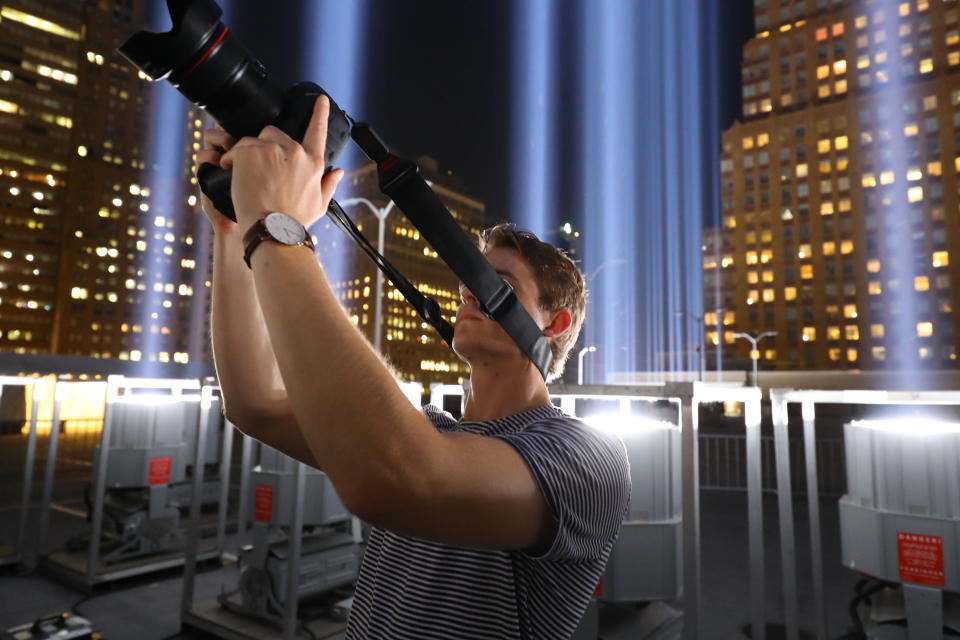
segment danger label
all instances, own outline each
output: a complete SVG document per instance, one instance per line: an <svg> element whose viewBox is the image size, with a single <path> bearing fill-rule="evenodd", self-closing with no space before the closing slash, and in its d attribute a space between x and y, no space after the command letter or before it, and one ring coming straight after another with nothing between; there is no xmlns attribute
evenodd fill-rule
<svg viewBox="0 0 960 640"><path fill-rule="evenodd" d="M172 458L169 456L151 458L149 464L149 485L164 484L168 484L170 480L172 463Z"/></svg>
<svg viewBox="0 0 960 640"><path fill-rule="evenodd" d="M926 584L942 588L945 584L943 550L943 537L903 532L898 532L899 573L902 581Z"/></svg>
<svg viewBox="0 0 960 640"><path fill-rule="evenodd" d="M255 489L254 504L254 520L260 522L272 522L273 498L273 487L268 485L257 485Z"/></svg>

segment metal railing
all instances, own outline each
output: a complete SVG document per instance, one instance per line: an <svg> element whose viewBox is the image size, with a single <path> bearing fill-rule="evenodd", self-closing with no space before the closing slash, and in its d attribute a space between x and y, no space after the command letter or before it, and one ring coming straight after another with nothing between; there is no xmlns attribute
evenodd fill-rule
<svg viewBox="0 0 960 640"><path fill-rule="evenodd" d="M746 467L746 436L741 434L698 434L700 489L707 490L747 491ZM846 472L842 438L819 438L816 442L818 464L817 471L821 497L839 498L846 492ZM800 438L791 438L789 442L791 469L792 495L803 496L807 495L804 454L804 441ZM761 437L761 463L762 491L769 493L777 493L777 476L774 438L770 436Z"/></svg>

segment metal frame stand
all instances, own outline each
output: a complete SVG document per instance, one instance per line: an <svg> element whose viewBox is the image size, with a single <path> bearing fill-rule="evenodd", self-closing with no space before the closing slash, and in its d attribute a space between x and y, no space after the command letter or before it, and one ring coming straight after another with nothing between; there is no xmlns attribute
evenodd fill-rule
<svg viewBox="0 0 960 640"><path fill-rule="evenodd" d="M103 428L100 435L100 451L93 472L93 507L90 531L90 540L86 555L86 566L80 569L58 562L55 554L45 558L42 564L43 568L54 577L89 594L97 585L183 565L185 556L184 552L170 552L154 558L126 562L112 569L105 569L100 566L100 539L103 529L103 523L107 472L109 461L109 445L113 424L113 399L125 391L129 393L136 389L169 390L173 396L180 396L186 391L201 391L200 382L194 379L162 379L128 378L121 376L110 376L107 381L107 389ZM219 539L216 547L201 553L203 560L218 558L223 539ZM205 445L207 414L201 411L201 426L198 430L198 440L203 436ZM44 496L52 494L52 460L48 460L47 476L51 486L45 487ZM191 509L199 509L200 492L195 484L193 492ZM202 478L202 453L205 449L198 447L197 451L201 465L194 472ZM48 513L51 505L48 501L43 504L43 510Z"/></svg>
<svg viewBox="0 0 960 640"><path fill-rule="evenodd" d="M34 377L0 376L0 392L4 386L16 386L31 387L32 391L31 416L26 450L24 459L23 482L16 540L13 546L14 550L12 554L0 557L0 566L19 563L27 554L25 547L26 537L29 522L30 502L32 490L33 472L35 464L38 416L40 401L42 397L42 386L43 378Z"/></svg>
<svg viewBox="0 0 960 640"><path fill-rule="evenodd" d="M815 422L816 414L815 405L819 403L863 405L960 405L960 392L940 391L925 392L854 390L835 391L771 389L770 394L774 431L774 442L777 464L777 491L780 528L784 605L787 640L799 640L798 585L796 566L796 549L792 503L791 469L789 455L788 404L800 402L802 409L804 448L805 454L814 602L814 621L818 640L827 640L826 609L823 581L823 564L819 507Z"/></svg>

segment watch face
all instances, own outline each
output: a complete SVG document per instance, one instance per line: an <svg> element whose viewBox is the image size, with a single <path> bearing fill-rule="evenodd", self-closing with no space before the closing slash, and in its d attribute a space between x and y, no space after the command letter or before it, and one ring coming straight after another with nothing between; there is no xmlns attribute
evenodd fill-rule
<svg viewBox="0 0 960 640"><path fill-rule="evenodd" d="M303 226L293 218L286 214L278 212L274 212L267 215L264 219L264 224L269 234L278 241L290 245L297 245L303 242L305 238L305 231Z"/></svg>

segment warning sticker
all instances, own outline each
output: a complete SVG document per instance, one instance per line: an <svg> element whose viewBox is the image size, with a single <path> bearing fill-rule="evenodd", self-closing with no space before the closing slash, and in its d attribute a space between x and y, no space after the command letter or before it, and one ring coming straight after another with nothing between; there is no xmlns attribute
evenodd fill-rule
<svg viewBox="0 0 960 640"><path fill-rule="evenodd" d="M273 487L269 485L257 485L255 489L254 506L254 520L260 522L272 522L273 495Z"/></svg>
<svg viewBox="0 0 960 640"><path fill-rule="evenodd" d="M169 483L171 474L172 460L173 459L169 456L151 458L149 464L149 484L152 485Z"/></svg>
<svg viewBox="0 0 960 640"><path fill-rule="evenodd" d="M941 587L945 586L943 547L943 537L903 532L898 532L899 573L902 581L926 584Z"/></svg>

